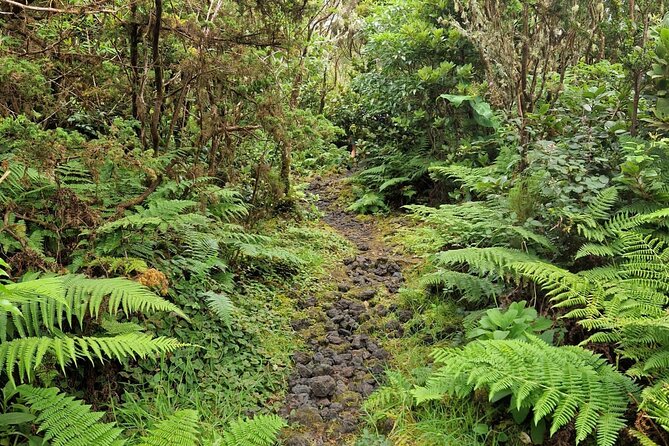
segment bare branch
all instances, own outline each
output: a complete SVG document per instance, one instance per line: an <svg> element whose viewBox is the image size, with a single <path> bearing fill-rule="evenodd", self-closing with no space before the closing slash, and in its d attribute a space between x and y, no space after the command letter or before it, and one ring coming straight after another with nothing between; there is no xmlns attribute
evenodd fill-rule
<svg viewBox="0 0 669 446"><path fill-rule="evenodd" d="M24 4L13 0L0 0L1 2L17 7L28 10L46 12L70 14L90 14L107 13L114 14L118 11L107 9L97 9L91 10L83 8L73 9L62 9L47 7L43 7Z"/></svg>

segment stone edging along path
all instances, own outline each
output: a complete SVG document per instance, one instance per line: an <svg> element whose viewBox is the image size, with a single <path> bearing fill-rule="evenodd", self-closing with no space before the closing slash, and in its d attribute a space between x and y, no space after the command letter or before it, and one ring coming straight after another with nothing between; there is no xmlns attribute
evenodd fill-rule
<svg viewBox="0 0 669 446"><path fill-rule="evenodd" d="M403 281L400 264L376 235L373 222L363 222L341 208L337 201L341 188L341 178L322 179L318 178L310 185L310 192L319 195L318 207L325 214L323 220L356 246L359 254L346 260L331 275L339 289L322 301L312 297L300 298L298 305L308 317L292 320L292 326L305 341L308 350L294 353L295 368L289 379L289 389L281 415L291 423L292 428L284 438L283 444L290 446L308 446L352 444L361 424L361 404L372 393L382 379L389 353L381 347L373 333L380 331L389 337L403 335L400 321L393 320L382 326L377 325L380 319L396 308L393 304L389 307L377 303L379 295L396 293Z"/></svg>

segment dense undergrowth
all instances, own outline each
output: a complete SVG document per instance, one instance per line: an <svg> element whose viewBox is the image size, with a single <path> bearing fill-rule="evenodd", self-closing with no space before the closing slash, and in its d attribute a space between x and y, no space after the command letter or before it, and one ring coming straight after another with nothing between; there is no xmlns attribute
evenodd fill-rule
<svg viewBox="0 0 669 446"><path fill-rule="evenodd" d="M667 1L416 0L295 2L25 1L0 2L0 445L270 445L281 441L281 410L295 351L304 343L291 326L298 299L334 290L334 263L354 251L344 238L322 223L307 184L310 177L354 166L350 191L340 191L349 212L368 214L389 234L403 256L421 258L385 318L405 334L383 340L393 357L383 385L363 403L367 416L356 445L669 445L669 25Z"/></svg>
<svg viewBox="0 0 669 446"><path fill-rule="evenodd" d="M350 89L340 98L344 113L335 115L357 135L362 169L352 180L357 199L349 208L362 213L386 213L393 208L404 211L413 222L401 220L395 238L405 252L425 258L400 294L402 306L415 314L404 326L408 335L400 341L389 341L397 354L386 385L366 402L370 428L358 444L667 444L666 397L667 222L668 142L666 138L665 89L669 30L661 19L664 6L645 4L648 23L642 31L632 17L615 18L616 10L604 8L625 36L595 25L592 32L602 37L598 58L576 34L567 51L580 56L570 60L561 59L564 41L548 39L541 29L558 24L566 35L597 16L572 4L570 16L546 17L542 7L489 7L493 2L468 2L437 6L430 2L393 2L370 12L366 45ZM491 40L493 35L513 36L526 44L513 47ZM550 59L541 51L556 51Z"/></svg>

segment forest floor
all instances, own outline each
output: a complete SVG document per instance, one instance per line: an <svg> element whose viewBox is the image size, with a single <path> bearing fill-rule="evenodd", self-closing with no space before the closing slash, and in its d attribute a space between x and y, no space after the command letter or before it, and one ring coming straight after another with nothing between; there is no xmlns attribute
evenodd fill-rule
<svg viewBox="0 0 669 446"><path fill-rule="evenodd" d="M391 353L381 346L384 339L402 337L402 322L410 318L412 314L390 314L398 311L394 298L404 279L402 270L409 263L384 240L385 235L377 220L368 220L346 211L340 198L345 190L345 177L315 178L308 191L318 197L317 206L324 215L322 221L354 245L356 254L337 262L324 279L332 281L330 291L320 296L301 297L297 303L300 313L291 323L307 348L294 354L295 368L289 379L289 388L282 413L291 423L291 429L284 438L284 444L291 446L305 446L353 444L364 420L362 404L382 380Z"/></svg>

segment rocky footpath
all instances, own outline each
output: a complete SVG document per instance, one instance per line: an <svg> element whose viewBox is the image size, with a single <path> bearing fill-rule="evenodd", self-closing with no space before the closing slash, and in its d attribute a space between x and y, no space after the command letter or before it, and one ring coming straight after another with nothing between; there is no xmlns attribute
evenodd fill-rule
<svg viewBox="0 0 669 446"><path fill-rule="evenodd" d="M307 446L351 444L361 422L361 404L372 393L382 379L389 353L382 348L373 334L382 332L386 336L400 336L402 315L383 324L380 320L396 309L394 305L387 306L380 303L381 299L397 292L403 280L400 264L376 235L374 225L369 222L363 222L341 209L336 200L341 189L340 179L324 180L317 179L311 185L311 192L319 196L318 206L325 214L323 220L356 245L359 255L344 260L331 274L337 290L324 297L306 297L297 302L303 316L292 321L292 326L306 342L307 350L294 353L294 370L289 380L289 388L282 415L288 419L292 428L285 437L284 444L290 446Z"/></svg>

